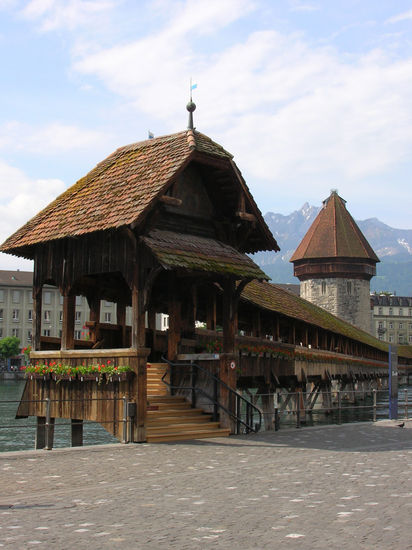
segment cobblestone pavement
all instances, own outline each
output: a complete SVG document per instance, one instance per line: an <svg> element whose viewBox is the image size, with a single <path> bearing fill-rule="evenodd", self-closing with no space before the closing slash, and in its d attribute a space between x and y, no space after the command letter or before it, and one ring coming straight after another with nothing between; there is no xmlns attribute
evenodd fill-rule
<svg viewBox="0 0 412 550"><path fill-rule="evenodd" d="M15 549L51 546L57 549L221 549L350 549L397 550L412 549L412 420L401 430L394 422L385 422L289 430L247 436L164 444L114 445L47 451L29 451L0 454L0 547Z"/></svg>

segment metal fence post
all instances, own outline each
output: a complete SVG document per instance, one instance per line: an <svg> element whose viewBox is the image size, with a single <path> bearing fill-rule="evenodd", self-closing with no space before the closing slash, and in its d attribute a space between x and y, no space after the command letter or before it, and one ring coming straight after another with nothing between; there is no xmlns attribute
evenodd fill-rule
<svg viewBox="0 0 412 550"><path fill-rule="evenodd" d="M300 428L300 396L299 392L296 392L295 396L296 410L296 428Z"/></svg>
<svg viewBox="0 0 412 550"><path fill-rule="evenodd" d="M45 398L46 404L46 410L45 431L45 449L47 450L51 450L52 448L53 440L52 442L51 431L51 421L50 408L51 402L49 397Z"/></svg>
<svg viewBox="0 0 412 550"><path fill-rule="evenodd" d="M377 392L375 388L373 390L373 422L376 422L377 416Z"/></svg>
<svg viewBox="0 0 412 550"><path fill-rule="evenodd" d="M275 394L275 402L274 406L275 412L275 431L278 431L280 427L279 405L279 397L277 391Z"/></svg>
<svg viewBox="0 0 412 550"><path fill-rule="evenodd" d="M338 410L338 424L341 424L341 394L340 390L337 390L337 394Z"/></svg>
<svg viewBox="0 0 412 550"><path fill-rule="evenodd" d="M128 419L127 414L127 397L123 395L122 401L123 399L123 427L122 434L123 432L122 439L122 443L126 444L127 442L128 444L127 429L128 425L127 424Z"/></svg>
<svg viewBox="0 0 412 550"><path fill-rule="evenodd" d="M404 398L404 413L405 419L408 419L408 389L405 389L404 392L405 397Z"/></svg>

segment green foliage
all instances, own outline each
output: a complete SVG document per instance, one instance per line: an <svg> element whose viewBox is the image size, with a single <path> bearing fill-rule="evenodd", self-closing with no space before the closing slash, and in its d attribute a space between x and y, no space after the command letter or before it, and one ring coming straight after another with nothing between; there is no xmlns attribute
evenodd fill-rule
<svg viewBox="0 0 412 550"><path fill-rule="evenodd" d="M0 340L0 357L5 358L3 359L8 359L19 354L20 352L20 342L19 338L13 336L11 337L6 337Z"/></svg>

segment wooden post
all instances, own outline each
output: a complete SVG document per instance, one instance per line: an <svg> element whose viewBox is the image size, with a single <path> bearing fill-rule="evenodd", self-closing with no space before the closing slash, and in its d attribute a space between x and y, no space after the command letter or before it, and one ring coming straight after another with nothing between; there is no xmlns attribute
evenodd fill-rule
<svg viewBox="0 0 412 550"><path fill-rule="evenodd" d="M42 286L33 286L33 296L32 329L32 347L33 351L39 351L41 348L41 329L42 307Z"/></svg>
<svg viewBox="0 0 412 550"><path fill-rule="evenodd" d="M35 442L35 449L44 449L45 447L46 442L45 435L45 429L46 419L47 418L38 416L37 419L36 429Z"/></svg>
<svg viewBox="0 0 412 550"><path fill-rule="evenodd" d="M83 420L79 419L71 419L71 445L72 447L83 446Z"/></svg>
<svg viewBox="0 0 412 550"><path fill-rule="evenodd" d="M173 275L170 280L169 286L168 307L169 319L168 342L168 358L170 361L174 361L178 353L178 348L181 337L181 303L178 291L176 280Z"/></svg>
<svg viewBox="0 0 412 550"><path fill-rule="evenodd" d="M99 298L95 296L89 297L88 295L87 299L90 310L89 319L92 322L100 323L100 316L101 302L100 298Z"/></svg>
<svg viewBox="0 0 412 550"><path fill-rule="evenodd" d="M235 335L237 332L237 310L235 296L235 284L233 280L229 280L224 282L223 305L222 311L223 323L223 352L220 356L220 379L231 388L236 389L236 372L235 341ZM223 385L221 387L220 401L225 408L234 412L235 403L231 399L230 393ZM220 416L221 426L231 429L233 434L235 430L235 424L229 415L221 411Z"/></svg>
<svg viewBox="0 0 412 550"><path fill-rule="evenodd" d="M131 365L136 374L134 391L136 402L136 415L130 418L132 436L131 439L132 442L142 442L146 441L147 433L147 358L151 350L147 348L138 348L136 351L136 357L132 360ZM129 401L129 408L131 403Z"/></svg>
<svg viewBox="0 0 412 550"><path fill-rule="evenodd" d="M75 315L75 301L76 297L73 295L68 296L64 296L63 301L63 313L62 330L61 349L63 350L74 349L74 337Z"/></svg>
<svg viewBox="0 0 412 550"><path fill-rule="evenodd" d="M206 311L207 319L206 323L207 325L207 329L210 330L215 331L216 329L216 294L217 293L213 292L209 294L209 300L207 304L207 313Z"/></svg>
<svg viewBox="0 0 412 550"><path fill-rule="evenodd" d="M148 327L150 330L152 334L152 352L156 354L157 342L157 337L156 316L156 312L153 308L148 311Z"/></svg>
<svg viewBox="0 0 412 550"><path fill-rule="evenodd" d="M116 316L117 324L121 326L121 341L122 347L127 347L126 336L126 307L124 303L117 303L116 310Z"/></svg>
<svg viewBox="0 0 412 550"><path fill-rule="evenodd" d="M140 272L139 274L139 266L135 263L134 270L132 288L132 348L136 349L145 346L145 316L142 277Z"/></svg>

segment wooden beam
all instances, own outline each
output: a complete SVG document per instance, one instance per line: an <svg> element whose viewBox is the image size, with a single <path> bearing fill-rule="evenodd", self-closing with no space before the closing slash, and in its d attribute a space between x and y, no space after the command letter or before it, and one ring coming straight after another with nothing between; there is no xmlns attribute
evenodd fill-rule
<svg viewBox="0 0 412 550"><path fill-rule="evenodd" d="M237 211L235 214L235 215L244 221L252 222L256 222L257 220L256 216L253 214L245 212Z"/></svg>
<svg viewBox="0 0 412 550"><path fill-rule="evenodd" d="M71 445L72 447L83 446L83 420L81 419L71 419Z"/></svg>
<svg viewBox="0 0 412 550"><path fill-rule="evenodd" d="M75 304L76 296L71 295L69 296L64 296L63 301L63 310L62 331L61 348L62 350L73 349L74 347L74 337L75 315Z"/></svg>
<svg viewBox="0 0 412 550"><path fill-rule="evenodd" d="M181 304L176 277L173 273L169 279L168 302L169 323L168 338L168 358L170 361L174 361L178 353L178 349L181 338Z"/></svg>
<svg viewBox="0 0 412 550"><path fill-rule="evenodd" d="M178 207L182 205L182 200L178 198L169 196L168 195L164 195L159 198L159 202L161 202L168 205Z"/></svg>

